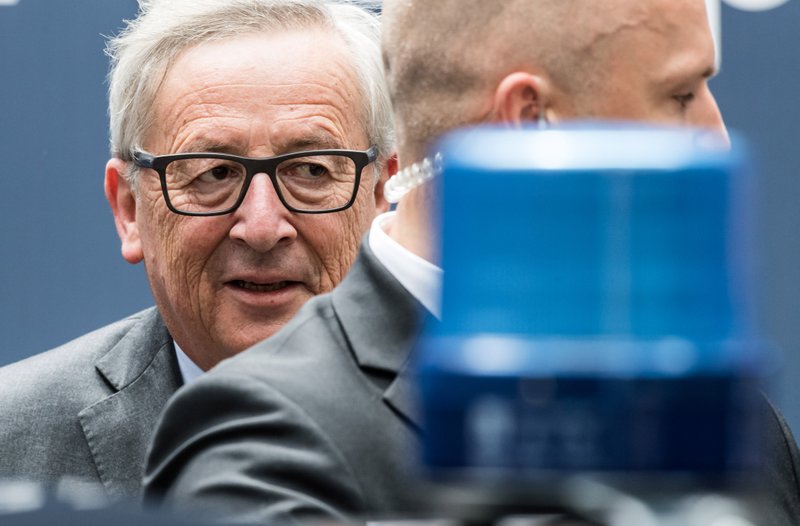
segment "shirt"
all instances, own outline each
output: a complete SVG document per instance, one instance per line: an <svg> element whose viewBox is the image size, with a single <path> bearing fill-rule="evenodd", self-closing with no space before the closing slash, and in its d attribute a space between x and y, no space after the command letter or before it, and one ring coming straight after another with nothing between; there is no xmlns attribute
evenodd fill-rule
<svg viewBox="0 0 800 526"><path fill-rule="evenodd" d="M174 345L179 368L183 381L184 385L188 384L204 373L204 371L198 366L185 354L177 343L173 340Z"/></svg>
<svg viewBox="0 0 800 526"><path fill-rule="evenodd" d="M442 276L442 269L406 249L386 233L385 228L394 218L396 212L390 211L376 217L371 226L369 237L370 247L377 258L411 295L419 301L430 313L439 318L441 313L441 302L440 295Z"/></svg>

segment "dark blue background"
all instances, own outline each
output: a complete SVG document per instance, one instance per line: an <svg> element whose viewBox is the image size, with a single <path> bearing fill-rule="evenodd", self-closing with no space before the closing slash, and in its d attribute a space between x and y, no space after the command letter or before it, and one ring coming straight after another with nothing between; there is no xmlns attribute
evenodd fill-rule
<svg viewBox="0 0 800 526"><path fill-rule="evenodd" d="M44 350L153 303L142 266L132 267L121 258L119 242L103 189L104 166L108 156L105 77L107 69L103 35L115 34L124 18L134 17L137 7L135 0L82 0L78 3L46 0L21 0L16 6L0 6L0 216L0 304L2 308L0 315L0 363L9 362Z"/></svg>
<svg viewBox="0 0 800 526"><path fill-rule="evenodd" d="M47 0L21 0L16 6L0 6L0 245L3 254L0 260L0 365L47 349L152 304L142 265L130 266L120 257L119 243L103 190L103 173L108 154L104 37L117 31L123 19L136 16L135 0L82 0L78 2ZM711 83L729 126L744 133L755 144L761 168L760 254L763 330L783 352L782 376L776 379L775 398L797 431L800 426L800 342L800 185L796 173L800 167L800 147L797 130L800 71L795 54L799 44L800 0L770 11L755 14L722 7L723 72Z"/></svg>

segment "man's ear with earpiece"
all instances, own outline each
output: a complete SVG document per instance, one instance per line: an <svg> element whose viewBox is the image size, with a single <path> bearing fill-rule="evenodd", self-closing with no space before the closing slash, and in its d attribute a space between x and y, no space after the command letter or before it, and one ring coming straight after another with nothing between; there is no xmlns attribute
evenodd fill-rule
<svg viewBox="0 0 800 526"><path fill-rule="evenodd" d="M514 72L503 78L495 91L494 112L495 120L513 126L519 126L527 123L536 122L541 123L546 121L544 115L547 87L546 81L541 77L526 72Z"/></svg>
<svg viewBox="0 0 800 526"><path fill-rule="evenodd" d="M397 174L398 170L398 161L396 152L385 161L383 170L375 185L374 192L374 196L376 208L376 213L379 214L388 211L390 206L384 195L384 185L389 178Z"/></svg>

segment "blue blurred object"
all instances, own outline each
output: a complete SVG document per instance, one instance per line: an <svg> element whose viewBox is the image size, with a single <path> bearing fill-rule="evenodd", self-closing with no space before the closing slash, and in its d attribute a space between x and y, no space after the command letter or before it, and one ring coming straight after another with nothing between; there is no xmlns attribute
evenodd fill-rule
<svg viewBox="0 0 800 526"><path fill-rule="evenodd" d="M736 138L731 150L720 136L696 130L620 125L587 124L547 130L469 129L449 135L438 145L444 161L440 182L443 281L442 322L428 324L417 353L425 431L423 447L424 462L433 474L473 473L529 476L541 473L612 472L698 474L717 477L752 467L757 460L757 421L748 391L758 380L764 356L753 327L750 250L753 189L746 147Z"/></svg>

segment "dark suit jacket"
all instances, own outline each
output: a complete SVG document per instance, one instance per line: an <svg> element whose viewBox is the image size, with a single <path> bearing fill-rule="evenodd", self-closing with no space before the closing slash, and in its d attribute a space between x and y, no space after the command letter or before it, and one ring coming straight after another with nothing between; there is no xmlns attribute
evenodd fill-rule
<svg viewBox="0 0 800 526"><path fill-rule="evenodd" d="M800 452L788 424L780 413L766 398L761 398L767 406L764 427L765 453L765 482L767 495L765 512L768 516L763 524L776 525L800 525Z"/></svg>
<svg viewBox="0 0 800 526"><path fill-rule="evenodd" d="M170 401L155 433L146 468L145 498L159 504L165 495L168 506L265 523L286 521L310 515L321 515L339 519L361 513L393 514L416 507L409 466L413 464L418 439L411 385L403 374L417 328L418 304L377 260L363 242L362 252L347 277L332 293L314 298L276 336L227 361L182 390Z"/></svg>
<svg viewBox="0 0 800 526"><path fill-rule="evenodd" d="M366 241L350 274L331 294L312 299L288 325L271 339L227 361L191 385L180 390L167 407L155 433L146 468L145 495L153 504L210 514L221 518L278 524L311 516L351 520L357 517L394 516L420 512L421 497L413 491L420 486L410 469L414 465L419 433L407 363L418 327L419 305L374 257ZM790 517L798 517L797 451L793 440L773 417L770 421L776 451L771 504L774 520L763 524L790 524Z"/></svg>
<svg viewBox="0 0 800 526"><path fill-rule="evenodd" d="M146 447L156 420L167 400L182 383L171 339L156 309L152 308L81 337L60 347L0 369L0 478L27 479L51 486L58 484L101 486L110 498L139 499Z"/></svg>

